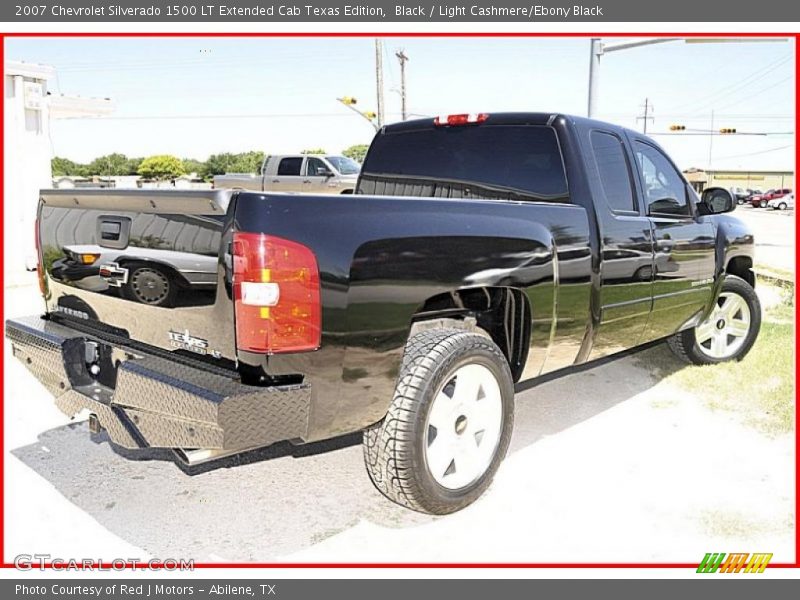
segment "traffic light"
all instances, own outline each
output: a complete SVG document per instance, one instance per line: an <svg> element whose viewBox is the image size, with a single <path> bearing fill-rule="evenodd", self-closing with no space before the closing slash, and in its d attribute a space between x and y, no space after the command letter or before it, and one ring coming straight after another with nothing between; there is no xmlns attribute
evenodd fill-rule
<svg viewBox="0 0 800 600"><path fill-rule="evenodd" d="M347 96L345 96L339 100L346 105L353 105L357 104L357 99L353 97Z"/></svg>
<svg viewBox="0 0 800 600"><path fill-rule="evenodd" d="M361 114L368 119L373 120L377 117L376 113L372 111L366 111Z"/></svg>
<svg viewBox="0 0 800 600"><path fill-rule="evenodd" d="M683 125L680 125L674 124L669 127L670 131L683 131L687 128Z"/></svg>
<svg viewBox="0 0 800 600"><path fill-rule="evenodd" d="M737 132L736 128L723 128L719 130L720 134L734 134Z"/></svg>

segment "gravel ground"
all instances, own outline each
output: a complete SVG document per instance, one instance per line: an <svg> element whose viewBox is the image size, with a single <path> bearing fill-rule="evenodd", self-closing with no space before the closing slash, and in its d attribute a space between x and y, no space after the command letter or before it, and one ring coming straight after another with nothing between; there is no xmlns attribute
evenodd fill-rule
<svg viewBox="0 0 800 600"><path fill-rule="evenodd" d="M23 552L47 552L60 557L178 557L209 561L571 561L699 561L707 551L773 551L775 561L794 561L794 449L793 436L767 437L742 424L734 414L709 411L699 399L652 377L653 365L662 349L654 348L535 386L518 394L516 427L510 452L487 496L461 513L443 518L424 516L390 504L373 488L363 468L358 435L301 448L281 445L189 474L161 453L125 457L101 436L90 436L86 422L70 422L54 407L47 393L16 360L6 358L6 559ZM33 285L6 289L7 315L30 313L38 303Z"/></svg>

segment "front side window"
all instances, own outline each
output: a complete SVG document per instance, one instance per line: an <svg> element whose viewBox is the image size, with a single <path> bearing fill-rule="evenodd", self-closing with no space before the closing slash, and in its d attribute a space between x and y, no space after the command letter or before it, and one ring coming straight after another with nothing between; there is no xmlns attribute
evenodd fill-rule
<svg viewBox="0 0 800 600"><path fill-rule="evenodd" d="M329 170L326 164L321 160L317 158L313 157L308 157L306 160L306 176L323 176Z"/></svg>
<svg viewBox="0 0 800 600"><path fill-rule="evenodd" d="M341 175L357 175L360 171L361 167L359 163L349 158L342 156L326 156L326 158Z"/></svg>
<svg viewBox="0 0 800 600"><path fill-rule="evenodd" d="M636 207L631 182L629 166L621 140L612 134L593 130L591 134L591 143L603 190L611 210L627 212L636 211Z"/></svg>
<svg viewBox="0 0 800 600"><path fill-rule="evenodd" d="M278 171L278 176L300 176L303 159L302 157L288 157L280 160Z"/></svg>
<svg viewBox="0 0 800 600"><path fill-rule="evenodd" d="M687 199L687 190L683 179L664 154L653 146L638 141L635 142L636 158L640 168L648 214L659 214L671 216L691 216L690 209Z"/></svg>

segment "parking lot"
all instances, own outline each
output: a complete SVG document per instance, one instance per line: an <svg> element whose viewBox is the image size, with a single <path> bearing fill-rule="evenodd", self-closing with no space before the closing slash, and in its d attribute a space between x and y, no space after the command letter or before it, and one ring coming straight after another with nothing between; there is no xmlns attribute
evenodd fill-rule
<svg viewBox="0 0 800 600"><path fill-rule="evenodd" d="M50 396L11 355L6 344L6 471L7 559L19 553L46 552L55 556L193 558L199 561L513 561L537 562L698 561L710 550L749 549L774 552L776 562L794 560L794 446L791 432L754 427L747 413L715 408L715 395L683 385L680 366L662 345L540 384L518 394L516 424L511 450L488 494L468 509L449 517L435 518L411 512L387 502L372 486L363 469L359 435L304 447L280 445L188 473L177 466L167 452L125 453L111 447L104 435L91 436L85 421L70 422L55 407ZM791 269L793 217L746 208L736 212L758 231L758 261ZM6 317L30 313L39 307L38 289L32 281L6 290ZM760 286L765 307L781 302L776 289ZM751 369L750 355L740 368Z"/></svg>
<svg viewBox="0 0 800 600"><path fill-rule="evenodd" d="M753 229L757 246L757 260L761 265L768 266L791 272L794 268L794 237L795 219L794 210L781 211L768 209L754 208L748 205L740 205L733 214L744 221Z"/></svg>

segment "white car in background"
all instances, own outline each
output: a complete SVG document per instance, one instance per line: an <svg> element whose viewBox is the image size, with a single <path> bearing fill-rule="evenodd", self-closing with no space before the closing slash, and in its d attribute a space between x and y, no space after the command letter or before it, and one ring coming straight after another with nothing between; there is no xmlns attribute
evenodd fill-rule
<svg viewBox="0 0 800 600"><path fill-rule="evenodd" d="M767 208L781 210L794 209L794 204L795 196L794 192L781 197L769 200L767 204Z"/></svg>

